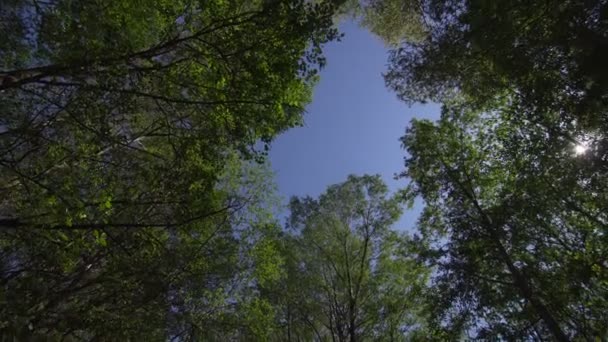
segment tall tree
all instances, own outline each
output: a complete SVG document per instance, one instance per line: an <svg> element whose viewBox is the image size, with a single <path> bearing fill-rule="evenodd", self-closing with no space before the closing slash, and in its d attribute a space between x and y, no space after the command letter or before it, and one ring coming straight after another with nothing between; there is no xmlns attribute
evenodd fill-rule
<svg viewBox="0 0 608 342"><path fill-rule="evenodd" d="M167 210L183 210L172 218L193 219L205 213L184 211L196 207L180 205L184 195L198 188L197 200L203 200L223 164L225 151L233 149L246 153L260 140L267 142L278 133L298 123L305 103L309 100L312 71L308 66L322 63L318 45L335 35L329 23L330 6L311 6L302 2L263 4L231 2L210 3L201 8L196 3L150 2L142 15L134 2L126 1L103 6L92 2L57 2L42 6L37 3L20 2L2 11L27 27L16 39L28 48L30 54L15 61L5 57L4 76L2 103L2 159L3 197L14 199L3 215L14 219L2 221L4 226L35 224L39 226L69 222L66 226L76 226L83 215L93 222L100 220L99 213L85 212L112 197L114 211L144 203L144 209L160 201ZM61 205L60 217L52 217L48 199ZM26 206L27 216L19 213L21 203ZM158 221L157 217L149 216L150 221ZM128 219L119 224L128 225Z"/></svg>
<svg viewBox="0 0 608 342"><path fill-rule="evenodd" d="M407 335L420 328L418 296L429 274L408 252L408 240L406 236L390 229L401 213L400 199L396 196L389 196L387 188L378 176L351 176L343 183L331 186L317 200L310 198L293 198L290 205L291 213L287 234L284 240L286 277L279 285L284 295L278 297L278 319L282 327L279 340L319 340L352 341L370 340L387 341L405 340Z"/></svg>
<svg viewBox="0 0 608 342"><path fill-rule="evenodd" d="M566 138L556 138L551 145L545 144L552 132L542 125L521 125L516 109L507 104L499 111L483 114L460 106L445 107L440 121L434 124L428 121L413 121L402 141L408 153L403 177L409 178L411 195L420 195L427 204L419 221L421 256L434 267L432 289L436 301L435 324L457 331L468 330L486 338L547 340L593 340L608 333L605 328L608 287L606 225L606 175L590 167L597 156L594 137L589 138L589 148L583 153ZM572 133L572 127L562 127Z"/></svg>
<svg viewBox="0 0 608 342"><path fill-rule="evenodd" d="M426 208L420 220L422 239L419 243L436 269L433 290L438 300L436 326L449 325L457 331L466 326L481 335L511 339L589 340L607 334L600 322L605 321L605 248L601 247L605 238L606 220L604 216L606 189L602 184L607 175L606 102L608 73L604 61L608 56L608 4L604 1L571 1L534 3L522 1L446 1L422 0L411 4L425 27L425 37L403 35L399 46L392 51L386 82L405 102L434 101L444 105L443 117L437 124L418 120L412 124L402 141L407 150L405 177L412 181L412 194L425 198Z"/></svg>
<svg viewBox="0 0 608 342"><path fill-rule="evenodd" d="M265 227L260 223L241 224L242 217L258 204L256 183L244 179L239 187L229 186L230 170L243 168L243 160L264 156L256 147L270 142L275 135L299 123L318 69L323 63L321 44L338 37L331 20L335 8L330 2L278 1L57 1L9 0L1 5L0 70L0 323L3 335L26 339L34 335L80 339L129 339L163 340L168 336L200 338L204 332L212 335L211 322L226 333L238 324L229 321L238 313L233 306L248 283L242 259L261 237L244 233L251 227ZM253 313L257 306L248 301Z"/></svg>

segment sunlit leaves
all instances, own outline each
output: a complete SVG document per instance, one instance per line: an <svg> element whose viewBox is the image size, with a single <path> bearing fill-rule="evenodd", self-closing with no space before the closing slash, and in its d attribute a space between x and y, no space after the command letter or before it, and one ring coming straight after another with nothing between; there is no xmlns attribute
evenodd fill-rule
<svg viewBox="0 0 608 342"><path fill-rule="evenodd" d="M434 279L437 325L461 331L469 325L470 331L477 331L486 337L519 338L526 336L555 336L556 329L547 327L548 315L541 310L544 304L568 336L598 336L605 332L593 322L604 320L603 312L593 305L581 307L590 298L604 298L606 290L597 279L591 276L594 260L607 252L593 241L604 241L604 214L595 208L604 206L587 192L606 193L603 187L588 187L606 176L590 172L588 161L581 161L569 151L570 143L566 140L555 140L552 145L544 143L549 129L540 125L523 126L512 116L508 106L490 114L482 114L456 107L445 110L439 122L413 121L402 141L409 155L406 159L407 170L401 175L412 180L410 189L425 199L426 207L419 219L421 254L436 269ZM535 329L524 328L534 322ZM523 282L520 273L526 275ZM600 271L599 278L606 276Z"/></svg>
<svg viewBox="0 0 608 342"><path fill-rule="evenodd" d="M215 335L223 323L232 327L222 332L236 336L245 332L237 326L245 321L236 308L256 300L255 279L261 284L276 282L281 272L276 256L271 175L249 160L263 161L264 151L258 151L260 140L267 144L282 131L301 123L305 105L310 101L314 77L323 60L320 46L337 36L331 21L333 9L331 3L231 1L175 1L155 0L99 2L61 1L11 1L0 9L0 17L15 24L0 40L0 45L15 51L3 54L0 76L0 156L1 271L4 288L0 317L11 329L30 324L29 334L55 336L66 334L75 339L161 339L176 336L181 339ZM207 330L206 322L217 322L218 330ZM262 306L252 305L252 311L266 315Z"/></svg>
<svg viewBox="0 0 608 342"><path fill-rule="evenodd" d="M416 262L407 236L390 230L390 226L397 220L401 212L401 197L389 195L387 187L378 176L350 176L345 182L331 186L317 199L307 198L293 198L290 203L291 214L289 227L283 240L284 267L286 274L279 284L271 287L267 296L277 304L279 325L283 328L277 334L279 339L289 338L290 334L297 336L315 336L319 339L333 338L338 340L367 339L383 341L406 340L415 331L421 329L421 311L420 294L428 275L426 266Z"/></svg>

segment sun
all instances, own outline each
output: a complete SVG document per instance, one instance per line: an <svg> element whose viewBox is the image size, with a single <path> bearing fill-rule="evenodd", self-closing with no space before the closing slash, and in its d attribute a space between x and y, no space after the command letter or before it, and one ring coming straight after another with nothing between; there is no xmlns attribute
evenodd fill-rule
<svg viewBox="0 0 608 342"><path fill-rule="evenodd" d="M587 151L588 147L583 144L578 144L574 146L574 151L576 155L581 155L585 153Z"/></svg>

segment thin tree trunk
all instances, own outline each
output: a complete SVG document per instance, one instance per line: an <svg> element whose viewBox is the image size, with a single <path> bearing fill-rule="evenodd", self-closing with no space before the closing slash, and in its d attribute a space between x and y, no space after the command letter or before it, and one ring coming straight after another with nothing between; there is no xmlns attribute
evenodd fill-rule
<svg viewBox="0 0 608 342"><path fill-rule="evenodd" d="M563 331L557 321L543 302L536 295L531 288L528 282L522 274L513 263L509 255L500 241L496 240L500 253L507 267L512 275L515 284L524 298L526 298L532 305L532 306L546 324L556 340L562 342L566 342L570 340Z"/></svg>
<svg viewBox="0 0 608 342"><path fill-rule="evenodd" d="M496 246L503 262L505 263L511 274L516 287L524 298L529 301L536 312L542 319L550 330L556 341L563 342L568 342L569 339L562 329L557 321L545 304L536 295L525 277L515 266L510 256L501 241L500 237L497 233L498 229L492 219L481 206L476 198L475 193L472 188L467 187L458 176L444 160L440 160L448 172L449 177L454 181L464 194L467 199L471 202L481 217L482 221L482 225L489 234ZM471 181L470 177L465 172L465 176Z"/></svg>

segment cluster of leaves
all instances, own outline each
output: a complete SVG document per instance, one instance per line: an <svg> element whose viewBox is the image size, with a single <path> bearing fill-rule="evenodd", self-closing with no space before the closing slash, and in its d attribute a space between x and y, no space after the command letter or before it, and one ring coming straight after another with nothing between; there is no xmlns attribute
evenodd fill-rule
<svg viewBox="0 0 608 342"><path fill-rule="evenodd" d="M424 38L427 33L426 23L418 0L346 0L339 3L337 14L337 19L353 19L359 22L361 26L366 28L379 37L389 46L395 47L405 40L414 41L418 41Z"/></svg>
<svg viewBox="0 0 608 342"><path fill-rule="evenodd" d="M331 2L310 3L306 1L232 1L158 0L125 1L9 0L0 7L3 34L0 40L0 314L1 334L26 339L36 336L73 339L129 339L162 340L169 336L184 340L253 334L254 329L242 323L248 312L262 312L264 304L256 302L250 279L273 276L265 258L272 254L263 237L273 229L265 208L268 175L260 176L248 160L262 160L265 152L256 150L282 131L299 124L319 67L325 63L320 49L324 43L338 37L332 23L334 6Z"/></svg>

